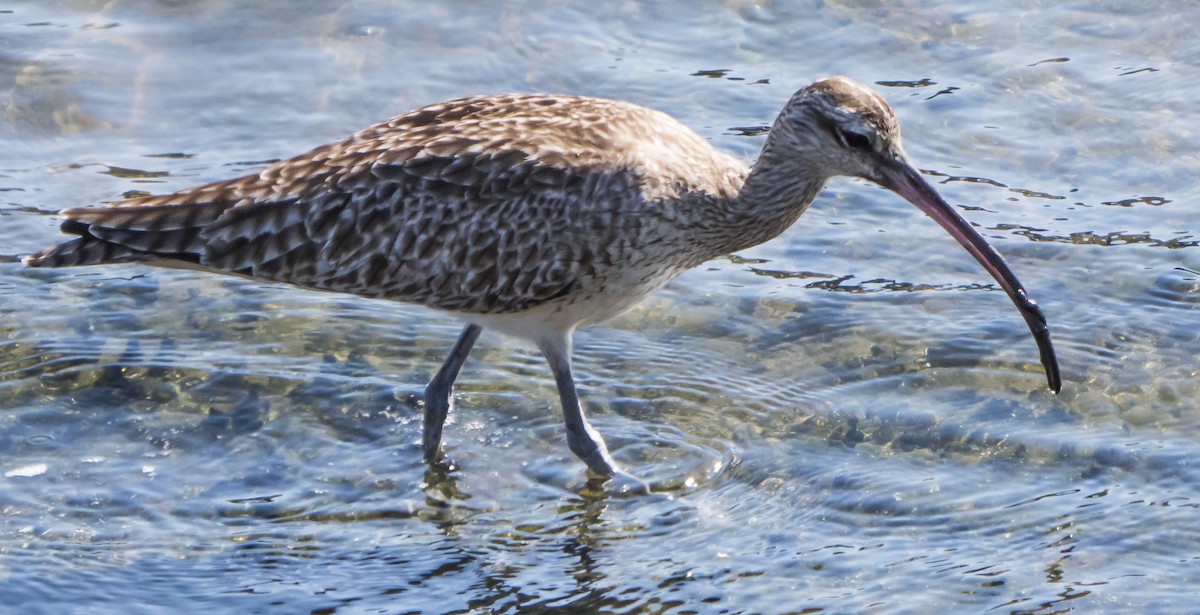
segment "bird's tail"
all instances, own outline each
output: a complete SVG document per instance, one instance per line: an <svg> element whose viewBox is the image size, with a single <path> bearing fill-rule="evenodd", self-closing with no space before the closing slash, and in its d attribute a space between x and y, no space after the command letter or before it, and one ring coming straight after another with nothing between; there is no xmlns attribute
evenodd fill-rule
<svg viewBox="0 0 1200 615"><path fill-rule="evenodd" d="M23 258L24 265L34 267L63 267L124 262L169 261L199 264L203 248L201 231L229 206L225 203L206 203L137 205L124 203L120 206L65 209L61 213L65 218L60 230L79 237Z"/></svg>

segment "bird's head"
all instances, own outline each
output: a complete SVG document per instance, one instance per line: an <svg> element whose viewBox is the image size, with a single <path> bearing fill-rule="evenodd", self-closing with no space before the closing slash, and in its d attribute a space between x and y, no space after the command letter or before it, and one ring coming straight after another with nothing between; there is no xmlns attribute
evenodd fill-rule
<svg viewBox="0 0 1200 615"><path fill-rule="evenodd" d="M884 185L883 170L899 165L909 166L901 145L900 130L894 113L883 98L865 85L844 77L830 77L813 83L797 92L785 107L772 130L772 138L791 142L791 148L806 152L809 164L816 165L818 171L829 177L841 175L861 177Z"/></svg>
<svg viewBox="0 0 1200 615"><path fill-rule="evenodd" d="M1050 388L1059 391L1061 379L1045 318L1036 304L1000 256L985 239L946 202L909 161L901 146L900 129L894 113L882 97L867 86L845 77L831 77L813 83L798 91L781 113L770 133L770 145L795 157L799 166L818 176L855 176L869 180L900 195L932 218L955 238L998 282L1021 312L1038 344Z"/></svg>

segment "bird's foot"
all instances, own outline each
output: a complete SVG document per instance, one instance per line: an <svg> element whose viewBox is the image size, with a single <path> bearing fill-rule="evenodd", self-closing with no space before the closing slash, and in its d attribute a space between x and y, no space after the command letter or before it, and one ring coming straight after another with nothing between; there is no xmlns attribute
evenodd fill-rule
<svg viewBox="0 0 1200 615"><path fill-rule="evenodd" d="M613 467L607 472L601 473L592 468L587 469L587 481L586 490L594 493L610 495L650 495L652 491L650 484L631 474Z"/></svg>

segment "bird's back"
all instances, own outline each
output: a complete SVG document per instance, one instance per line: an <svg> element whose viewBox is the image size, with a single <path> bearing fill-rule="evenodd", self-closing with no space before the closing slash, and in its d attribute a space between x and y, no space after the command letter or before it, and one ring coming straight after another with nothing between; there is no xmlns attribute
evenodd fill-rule
<svg viewBox="0 0 1200 615"><path fill-rule="evenodd" d="M507 95L466 98L421 108L241 178L204 185L169 195L130 199L112 207L65 209L63 229L80 237L25 259L32 266L65 266L134 261L214 270L320 289L415 302L450 311L484 314L513 313L578 294L643 293L716 253L694 241L688 231L710 203L733 199L745 178L746 165L711 148L702 138L665 114L627 103L593 98L534 95Z"/></svg>

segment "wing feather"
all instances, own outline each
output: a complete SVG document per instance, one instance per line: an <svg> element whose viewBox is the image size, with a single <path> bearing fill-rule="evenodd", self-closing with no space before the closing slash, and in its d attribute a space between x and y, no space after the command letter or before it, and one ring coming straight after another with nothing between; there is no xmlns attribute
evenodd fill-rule
<svg viewBox="0 0 1200 615"><path fill-rule="evenodd" d="M393 119L248 176L167 195L128 200L113 207L65 209L63 230L80 237L25 259L32 266L61 266L138 261L161 265L181 264L314 288L415 302L448 310L489 313L519 311L563 297L583 287L627 247L617 242L652 240L627 231L642 224L636 217L646 207L637 171L621 164L621 157L593 154L609 134L603 122L584 130L556 125L564 117L545 110L553 104L594 105L597 110L632 119L648 110L592 99L529 97L480 97L431 106Z"/></svg>

